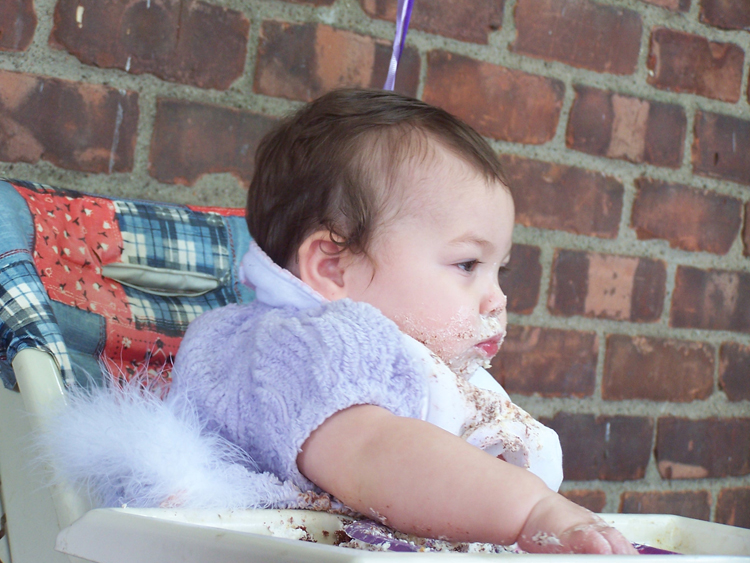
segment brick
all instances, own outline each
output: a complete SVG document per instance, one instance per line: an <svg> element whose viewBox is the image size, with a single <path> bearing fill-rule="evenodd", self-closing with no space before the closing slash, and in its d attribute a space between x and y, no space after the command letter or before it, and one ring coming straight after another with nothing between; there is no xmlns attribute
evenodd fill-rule
<svg viewBox="0 0 750 563"><path fill-rule="evenodd" d="M624 188L621 182L603 174L565 165L549 163L508 155L500 157L515 200L516 222L524 226L565 231L577 234L611 239L617 237L619 227Z"/></svg>
<svg viewBox="0 0 750 563"><path fill-rule="evenodd" d="M507 272L500 275L500 283L501 287L508 298L508 311L519 314L531 314L538 301L542 270L539 259L540 255L539 247L521 244L513 244L510 261L507 267Z"/></svg>
<svg viewBox="0 0 750 563"><path fill-rule="evenodd" d="M534 57L555 61L590 70L628 76L636 70L642 32L641 16L635 11L603 5L586 0L519 0L515 9L515 18L517 37L512 47L515 52Z"/></svg>
<svg viewBox="0 0 750 563"><path fill-rule="evenodd" d="M527 395L536 394L547 397L582 397L591 396L594 390L598 348L598 339L594 333L512 325L508 329L506 340L490 371L509 393L517 393Z"/></svg>
<svg viewBox="0 0 750 563"><path fill-rule="evenodd" d="M562 106L565 88L562 81L535 75L443 51L431 51L428 55L428 68L423 97L425 101L443 108L467 122L483 135L496 139L525 144L542 144L552 140L555 134Z"/></svg>
<svg viewBox="0 0 750 563"><path fill-rule="evenodd" d="M718 497L715 516L716 522L744 528L750 528L750 487L737 487L735 488L726 488L721 490Z"/></svg>
<svg viewBox="0 0 750 563"><path fill-rule="evenodd" d="M689 491L658 491L638 492L632 491L624 492L621 496L619 512L631 514L672 514L707 521L710 517L710 509L711 497L709 492L705 490Z"/></svg>
<svg viewBox="0 0 750 563"><path fill-rule="evenodd" d="M645 178L641 178L636 181L638 189L633 206L631 223L639 239L644 240L657 238L667 240L671 247L691 251L704 251L723 255L729 251L740 230L742 219L742 203L739 199L706 190L699 190L683 185Z"/></svg>
<svg viewBox="0 0 750 563"><path fill-rule="evenodd" d="M304 101L311 101L326 92L339 87L363 87L382 88L387 76L392 46L390 42L320 24L310 23L297 24L275 21L265 21L261 27L254 85L255 92L272 96ZM420 61L418 52L412 47L406 46L402 55L394 91L415 97L420 73Z"/></svg>
<svg viewBox="0 0 750 563"><path fill-rule="evenodd" d="M745 204L744 211L744 215L745 219L742 232L743 250L743 254L746 256L750 256L750 202Z"/></svg>
<svg viewBox="0 0 750 563"><path fill-rule="evenodd" d="M650 418L623 416L597 416L586 414L559 413L550 419L540 418L541 422L555 430L560 437L563 453L563 471L566 480L600 480L616 481L643 479L649 461L652 447L653 422Z"/></svg>
<svg viewBox="0 0 750 563"><path fill-rule="evenodd" d="M688 12L691 4L691 0L640 0L653 5L671 10L671 11Z"/></svg>
<svg viewBox="0 0 750 563"><path fill-rule="evenodd" d="M750 121L744 120L731 116L701 111L696 111L692 155L693 171L697 174L750 185L750 161L747 157L750 152Z"/></svg>
<svg viewBox="0 0 750 563"><path fill-rule="evenodd" d="M636 163L644 163L675 168L681 165L687 123L684 109L678 105L662 103L618 94L584 86L575 86L576 96L571 110L566 133L566 145L570 148L598 156L622 159Z"/></svg>
<svg viewBox="0 0 750 563"><path fill-rule="evenodd" d="M253 174L255 150L262 137L276 123L273 119L246 111L176 99L158 99L154 130L151 144L149 174L162 182L192 185L202 174L227 172L232 174L247 186Z"/></svg>
<svg viewBox="0 0 750 563"><path fill-rule="evenodd" d="M750 4L745 0L701 0L700 5L700 21L707 24L724 29L737 30L747 30L750 26Z"/></svg>
<svg viewBox="0 0 750 563"><path fill-rule="evenodd" d="M643 258L609 255L562 249L556 251L553 263L548 300L548 309L552 314L569 316L578 315L595 318L603 318L636 322L652 322L658 320L662 313L666 283L666 268L663 261Z"/></svg>
<svg viewBox="0 0 750 563"><path fill-rule="evenodd" d="M33 0L4 0L0 5L0 51L25 51L31 43L37 26L37 17L34 7Z"/></svg>
<svg viewBox="0 0 750 563"><path fill-rule="evenodd" d="M750 346L745 346L738 343L731 342L723 343L720 349L719 382L720 388L724 390L729 400L733 402L746 400L750 400Z"/></svg>
<svg viewBox="0 0 750 563"><path fill-rule="evenodd" d="M139 113L137 93L100 85L88 84L28 74L0 71L0 160L8 162L21 162L34 163L45 160L61 168L86 172L101 173L126 172L132 171Z"/></svg>
<svg viewBox="0 0 750 563"><path fill-rule="evenodd" d="M250 21L240 12L194 0L58 0L54 15L54 25L50 39L51 45L65 49L85 64L124 70L133 74L149 73L165 80L206 88L226 90L244 71Z"/></svg>
<svg viewBox="0 0 750 563"><path fill-rule="evenodd" d="M575 490L561 491L561 494L569 500L593 512L598 513L602 512L606 503L606 495L604 491L600 490L574 489Z"/></svg>
<svg viewBox="0 0 750 563"><path fill-rule="evenodd" d="M713 42L703 37L657 26L652 32L647 66L649 70L648 83L656 87L676 92L684 92L729 102L739 101L741 87L744 59L744 51L736 44Z"/></svg>
<svg viewBox="0 0 750 563"><path fill-rule="evenodd" d="M656 453L657 467L662 478L674 479L720 478L750 474L750 418L710 418L698 420L672 417L658 419Z"/></svg>
<svg viewBox="0 0 750 563"><path fill-rule="evenodd" d="M742 332L750 332L750 273L724 270L703 270L688 266L678 266L675 278L675 286L672 297L670 325L679 328L695 328L713 330L726 330Z"/></svg>
<svg viewBox="0 0 750 563"><path fill-rule="evenodd" d="M606 400L641 400L687 402L708 398L713 393L714 347L706 343L638 336L618 335L608 335L606 342L606 352L602 388L602 397Z"/></svg>
<svg viewBox="0 0 750 563"><path fill-rule="evenodd" d="M503 20L504 0L477 0L473 2L466 2L462 0L415 0L409 25L410 29L415 29L467 42L488 44L488 34L502 27ZM398 0L360 0L361 7L369 16L396 22Z"/></svg>

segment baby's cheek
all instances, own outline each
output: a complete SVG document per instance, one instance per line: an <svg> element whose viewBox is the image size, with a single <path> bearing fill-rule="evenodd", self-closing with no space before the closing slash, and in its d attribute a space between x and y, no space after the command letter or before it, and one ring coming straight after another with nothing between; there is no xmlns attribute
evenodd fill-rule
<svg viewBox="0 0 750 563"><path fill-rule="evenodd" d="M447 363L451 361L475 340L478 332L469 319L456 315L445 321L439 321L431 319L418 318L413 316L401 315L395 321L402 331L416 340L422 343L442 360Z"/></svg>

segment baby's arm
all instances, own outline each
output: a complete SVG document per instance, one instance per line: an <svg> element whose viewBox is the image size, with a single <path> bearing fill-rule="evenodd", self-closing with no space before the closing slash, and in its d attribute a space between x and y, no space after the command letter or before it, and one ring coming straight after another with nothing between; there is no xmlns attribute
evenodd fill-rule
<svg viewBox="0 0 750 563"><path fill-rule="evenodd" d="M499 460L433 425L416 419L399 417L380 407L361 405L338 412L323 423L305 442L297 460L300 471L313 482L363 514L383 518L389 526L404 532L456 541L474 541L508 545L517 541L522 549L535 552L616 553L637 553L628 541L593 514L547 488L541 480L528 471Z"/></svg>

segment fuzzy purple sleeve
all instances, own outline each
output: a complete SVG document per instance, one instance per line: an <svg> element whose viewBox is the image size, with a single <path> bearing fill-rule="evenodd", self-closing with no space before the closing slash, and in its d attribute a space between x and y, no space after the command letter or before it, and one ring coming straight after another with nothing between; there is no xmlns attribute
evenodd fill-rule
<svg viewBox="0 0 750 563"><path fill-rule="evenodd" d="M192 322L182 342L173 371L172 393L186 397L194 404L209 430L215 430L246 451L262 471L269 471L283 480L290 479L305 491L314 486L297 470L296 459L303 443L319 425L336 412L357 404L370 404L384 407L398 416L421 417L426 393L426 381L414 360L405 349L402 335L396 325L369 304L340 300L302 311L270 307L258 302L245 305L233 305L210 311Z"/></svg>

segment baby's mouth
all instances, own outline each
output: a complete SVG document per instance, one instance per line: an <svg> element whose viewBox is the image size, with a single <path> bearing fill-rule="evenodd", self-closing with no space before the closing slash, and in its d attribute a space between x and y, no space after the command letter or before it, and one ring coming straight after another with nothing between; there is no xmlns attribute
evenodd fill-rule
<svg viewBox="0 0 750 563"><path fill-rule="evenodd" d="M496 336L481 342L474 346L488 359L494 357L498 352L500 345L502 341L502 335L498 335Z"/></svg>
<svg viewBox="0 0 750 563"><path fill-rule="evenodd" d="M504 339L504 333L501 333L475 344L458 356L447 362L451 370L455 373L469 378L480 366L486 369L490 368L490 361L497 353Z"/></svg>

